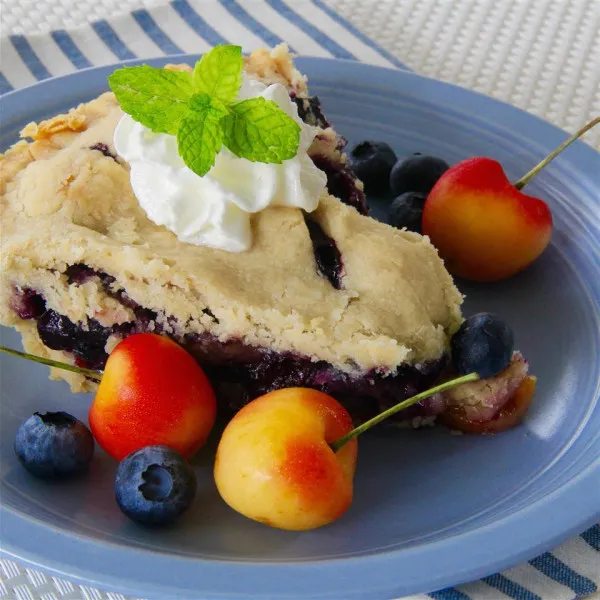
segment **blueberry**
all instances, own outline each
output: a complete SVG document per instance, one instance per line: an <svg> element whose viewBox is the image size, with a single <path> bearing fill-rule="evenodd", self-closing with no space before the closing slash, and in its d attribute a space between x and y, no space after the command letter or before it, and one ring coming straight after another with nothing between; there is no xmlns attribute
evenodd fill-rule
<svg viewBox="0 0 600 600"><path fill-rule="evenodd" d="M391 147L386 142L370 141L363 141L354 147L350 153L349 158L349 162L350 166L356 175L363 183L365 187L365 192L379 194L387 192L389 188L390 171L396 162L397 158Z"/></svg>
<svg viewBox="0 0 600 600"><path fill-rule="evenodd" d="M172 522L189 508L195 496L196 490L196 478L193 470L179 454L167 446L148 446L135 451L122 460L118 466L115 483L115 494L117 503L125 515L136 522L148 525L165 525Z"/></svg>
<svg viewBox="0 0 600 600"><path fill-rule="evenodd" d="M416 154L407 158L398 160L391 170L390 179L390 186L394 195L398 196L406 192L419 192L427 195L444 172L448 170L449 166L445 161L440 158Z"/></svg>
<svg viewBox="0 0 600 600"><path fill-rule="evenodd" d="M389 210L389 221L391 225L400 229L404 227L411 231L421 233L421 228L422 214L426 199L426 195L418 192L405 192L396 198L392 203Z"/></svg>
<svg viewBox="0 0 600 600"><path fill-rule="evenodd" d="M17 432L14 444L14 450L20 462L29 472L38 477L47 479L56 478L63 478L81 473L87 469L92 458L94 450L94 439L89 429L80 421L65 412L47 412L43 414L36 412L21 425Z"/></svg>
<svg viewBox="0 0 600 600"><path fill-rule="evenodd" d="M510 363L514 347L514 340L512 331L500 318L493 314L487 313L478 313L466 319L451 339L452 359L455 369L460 374L467 374L473 372L477 372L481 378L494 376L506 368Z"/></svg>

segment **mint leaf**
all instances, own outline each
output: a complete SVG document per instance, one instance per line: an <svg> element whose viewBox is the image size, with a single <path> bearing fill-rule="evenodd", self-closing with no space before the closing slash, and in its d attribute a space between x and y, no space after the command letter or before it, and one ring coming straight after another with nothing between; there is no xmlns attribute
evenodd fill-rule
<svg viewBox="0 0 600 600"><path fill-rule="evenodd" d="M233 104L229 108L231 112L223 119L224 135L223 142L227 148L237 156L254 162L277 163L293 158L296 154L298 149L300 133L300 126L274 102L263 97L256 97Z"/></svg>
<svg viewBox="0 0 600 600"><path fill-rule="evenodd" d="M193 81L196 92L207 94L226 104L233 102L236 98L242 82L243 61L240 46L222 45L216 47L202 56L201 60L196 63L193 74Z"/></svg>
<svg viewBox="0 0 600 600"><path fill-rule="evenodd" d="M157 133L176 134L182 119L189 111L189 101L194 92L191 73L152 68L147 65L117 69L108 78L109 84L124 112L128 113L135 120Z"/></svg>
<svg viewBox="0 0 600 600"><path fill-rule="evenodd" d="M193 95L190 100L188 113L182 120L177 133L178 152L188 167L198 175L204 176L214 164L216 155L222 146L223 138L223 127L221 121L228 111L221 102L206 94Z"/></svg>

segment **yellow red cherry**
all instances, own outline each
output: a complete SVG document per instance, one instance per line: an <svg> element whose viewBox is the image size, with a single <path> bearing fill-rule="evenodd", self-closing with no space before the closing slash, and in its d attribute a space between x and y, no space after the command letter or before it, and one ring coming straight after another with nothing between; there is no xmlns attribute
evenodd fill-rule
<svg viewBox="0 0 600 600"><path fill-rule="evenodd" d="M168 446L187 458L194 454L205 442L214 424L216 413L216 402L214 392L205 374L190 354L169 338L149 333L128 336L116 346L108 358L100 384L89 412L89 424L96 441L108 454L118 460L145 446L164 445Z"/></svg>
<svg viewBox="0 0 600 600"><path fill-rule="evenodd" d="M444 173L429 194L424 207L422 224L423 234L428 235L444 260L449 271L455 275L477 281L494 281L509 277L522 270L539 257L550 241L553 224L550 208L541 200L521 193L509 182L500 163L489 158L475 157L457 164Z"/></svg>
<svg viewBox="0 0 600 600"><path fill-rule="evenodd" d="M353 482L358 444L354 438L336 453L328 444L352 431L352 421L346 409L328 394L305 388L288 388L272 392L254 400L238 412L228 424L219 443L214 468L215 481L220 494L230 507L249 518L277 528L289 530L306 530L323 526L342 516L351 505L353 493Z"/></svg>
<svg viewBox="0 0 600 600"><path fill-rule="evenodd" d="M500 163L490 158L476 157L460 162L443 174L428 195L422 215L422 230L432 241L452 274L471 280L486 282L501 280L522 271L539 257L550 242L553 226L553 219L549 208L545 202L520 191L535 175L579 137L600 122L599 116L579 130L513 185L508 179Z"/></svg>

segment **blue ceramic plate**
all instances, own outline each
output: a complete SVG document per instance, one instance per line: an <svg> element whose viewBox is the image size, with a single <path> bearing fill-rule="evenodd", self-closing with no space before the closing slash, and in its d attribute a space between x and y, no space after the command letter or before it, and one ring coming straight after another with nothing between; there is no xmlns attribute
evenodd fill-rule
<svg viewBox="0 0 600 600"><path fill-rule="evenodd" d="M2 358L2 410L0 443L2 548L6 554L58 574L139 597L164 598L387 598L434 590L487 575L537 555L600 519L600 326L600 155L582 143L576 143L526 188L551 205L556 225L552 244L535 266L507 281L489 285L458 284L468 297L464 311L489 310L501 313L515 330L518 347L525 353L540 381L535 402L523 426L496 437L451 436L445 429L371 433L361 439L353 507L341 520L320 530L298 534L273 530L235 514L219 499L211 476L212 448L205 448L195 459L200 488L196 504L175 528L148 532L123 518L113 499L114 462L98 451L89 478L60 485L45 484L30 478L13 457L12 440L18 424L35 410L66 410L84 419L91 397L71 394L65 384L48 382L46 369L12 358ZM303 59L298 61L337 129L353 143L365 138L386 140L402 155L418 151L441 156L452 163L473 155L486 155L500 160L514 181L566 137L565 133L521 111L477 94L410 73L333 60ZM56 114L105 90L109 66L54 79L2 98L2 148L15 140L18 129L28 121ZM17 335L3 330L3 344L19 346Z"/></svg>

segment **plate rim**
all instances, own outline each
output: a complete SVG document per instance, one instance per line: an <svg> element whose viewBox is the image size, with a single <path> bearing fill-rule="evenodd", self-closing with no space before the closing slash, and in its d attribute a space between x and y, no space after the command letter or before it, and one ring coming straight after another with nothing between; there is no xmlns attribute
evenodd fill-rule
<svg viewBox="0 0 600 600"><path fill-rule="evenodd" d="M383 77L408 76L419 80L441 85L458 92L477 97L509 111L514 115L524 116L553 131L553 135L570 135L564 129L529 111L522 109L503 100L490 96L482 92L416 72L402 62L402 67L396 68L376 65L345 58L332 58L299 54L294 56L295 65L310 64L333 64L341 66L343 70L351 69L368 70L374 73L380 73ZM169 55L156 55L151 57L133 58L100 65L93 65L68 73L50 77L20 88L16 88L0 96L0 106L6 102L12 103L16 97L24 93L49 84L61 84L69 80L79 78L85 75L102 71L111 71L119 67L146 64L162 65L179 61L185 62L201 59L202 53L181 53ZM578 148L579 152L583 152L590 158L600 159L600 149L586 143L585 138L581 138L573 143L571 148ZM303 74L308 75L310 84L310 76L302 69Z"/></svg>
<svg viewBox="0 0 600 600"><path fill-rule="evenodd" d="M480 578L537 555L600 520L600 508L593 512L586 506L585 518L570 519L569 525L550 535L541 528L540 517L531 518L530 513L542 511L556 517L557 507L564 503L563 512L572 515L578 512L572 508L576 502L592 496L592 492L600 488L600 451L599 457L567 483L548 496L500 520L450 538L422 544L413 552L437 546L454 555L468 539L471 546L475 540L485 541L488 547L485 554L488 558L466 564L461 568L447 563L433 576L421 577L421 583L409 591L402 589L402 594L435 590ZM214 585L230 568L263 570L280 568L286 577L319 577L320 581L328 580L329 585L323 594L302 594L302 597L325 598L334 591L348 598L363 598L365 593L352 583L345 589L339 585L349 579L342 572L351 568L356 575L359 570L363 574L375 569L384 573L398 561L406 561L407 548L367 556L289 563L269 563L224 561L200 558L193 561L201 570L212 570L213 589L205 591L213 597L244 597L244 594L227 594L218 592ZM47 531L57 529L20 514L5 506L0 505L0 527L5 533L0 553L63 577L122 593L144 596L148 598L156 597L156 585L129 581L121 575L104 573L100 580L96 571L79 566L74 568L72 562L56 557L48 559L47 553L27 549L13 540L16 528L37 527ZM337 77L341 72L356 77L368 72L367 77L374 77L382 83L390 78L407 78L452 90L454 94L494 104L500 111L530 120L532 128L541 128L559 141L566 135L563 130L532 114L481 93L407 71L364 64L349 60L308 57L297 57L297 64L310 76L311 68L332 69ZM69 83L76 79L81 81L121 66L144 63L155 64L194 60L200 54L180 54L164 57L135 59L94 67L42 81L27 87L12 91L0 97L0 110L15 111L22 97L43 87L63 86L68 89ZM531 526L528 534L529 542L517 552L509 549L501 560L489 560L490 533L498 527L514 526L517 518ZM78 534L62 533L73 547L93 545L115 552L114 545ZM578 140L571 149L585 160L600 160L600 154L590 145ZM276 593L282 598L280 587L264 587L259 590L253 589L254 598ZM388 575L385 593L396 594L399 589ZM142 562L147 551L122 547L120 551L126 554L140 554ZM178 594L192 588L172 589ZM367 585L369 578L363 577L362 581ZM500 551L495 545L493 555Z"/></svg>

